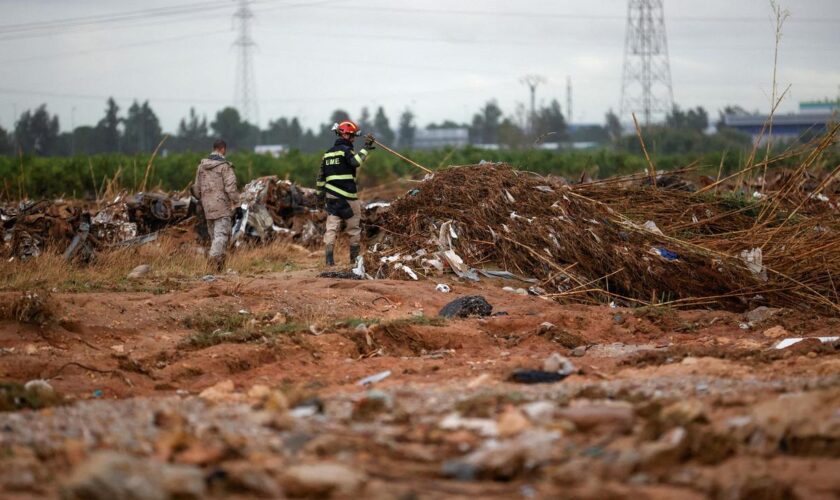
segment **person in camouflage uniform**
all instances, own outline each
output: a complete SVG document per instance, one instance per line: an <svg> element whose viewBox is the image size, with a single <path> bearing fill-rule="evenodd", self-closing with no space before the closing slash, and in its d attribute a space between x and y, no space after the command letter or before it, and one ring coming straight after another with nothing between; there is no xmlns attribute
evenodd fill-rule
<svg viewBox="0 0 840 500"><path fill-rule="evenodd" d="M209 233L212 241L209 256L217 271L223 270L226 251L232 228L232 214L239 202L239 198L233 164L228 161L225 157L227 147L224 140L218 139L213 143L213 151L208 158L202 159L197 168L196 179L194 185L194 193L201 203L207 221Z"/></svg>

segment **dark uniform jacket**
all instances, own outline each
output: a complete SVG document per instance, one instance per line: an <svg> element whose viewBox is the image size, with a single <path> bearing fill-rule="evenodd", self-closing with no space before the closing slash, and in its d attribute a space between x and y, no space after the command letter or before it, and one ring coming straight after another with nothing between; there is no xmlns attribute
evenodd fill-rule
<svg viewBox="0 0 840 500"><path fill-rule="evenodd" d="M333 147L326 152L323 157L317 183L318 190L324 190L328 195L353 200L358 198L357 191L356 176L357 170L365 160L368 154L368 150L362 149L357 153L353 150L353 145L349 140L338 138Z"/></svg>

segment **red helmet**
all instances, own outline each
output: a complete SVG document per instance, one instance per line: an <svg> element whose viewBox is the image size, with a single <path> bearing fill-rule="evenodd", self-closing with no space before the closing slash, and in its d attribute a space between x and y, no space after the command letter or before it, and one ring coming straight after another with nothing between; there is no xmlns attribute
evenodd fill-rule
<svg viewBox="0 0 840 500"><path fill-rule="evenodd" d="M352 121L347 120L341 122L334 125L332 129L334 131L339 135L344 134L350 134L358 137L361 133L359 127Z"/></svg>

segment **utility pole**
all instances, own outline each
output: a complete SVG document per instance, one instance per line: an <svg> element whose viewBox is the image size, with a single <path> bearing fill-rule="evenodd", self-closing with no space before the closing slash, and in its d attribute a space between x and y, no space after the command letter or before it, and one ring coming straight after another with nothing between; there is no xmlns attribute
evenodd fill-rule
<svg viewBox="0 0 840 500"><path fill-rule="evenodd" d="M650 124L653 119L671 111L674 103L664 17L663 0L628 0L628 7L621 98L621 118L625 121L631 112L641 113L644 124Z"/></svg>
<svg viewBox="0 0 840 500"><path fill-rule="evenodd" d="M529 129L529 133L534 133L534 122L536 117L535 102L535 94L537 86L546 82L544 77L537 75L526 75L519 80L529 88L530 94L530 106Z"/></svg>
<svg viewBox="0 0 840 500"><path fill-rule="evenodd" d="M234 21L237 27L237 37L232 45L237 51L235 98L236 106L240 113L243 120L258 126L259 117L256 96L252 50L256 45L251 36L250 22L254 16L249 6L252 0L237 0L239 6L234 15Z"/></svg>
<svg viewBox="0 0 840 500"><path fill-rule="evenodd" d="M572 99L572 81L570 76L567 76L566 84L567 84L566 88L566 92L567 102L566 101L567 109L567 125L571 125L573 120Z"/></svg>

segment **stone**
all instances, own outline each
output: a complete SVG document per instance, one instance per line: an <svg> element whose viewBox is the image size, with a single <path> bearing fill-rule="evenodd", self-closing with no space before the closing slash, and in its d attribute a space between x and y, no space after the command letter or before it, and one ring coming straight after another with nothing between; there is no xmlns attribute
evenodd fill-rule
<svg viewBox="0 0 840 500"><path fill-rule="evenodd" d="M225 479L226 488L237 493L245 492L250 493L263 498L282 498L282 492L276 480L269 474L265 471L251 463L245 460L225 463L222 468L226 474Z"/></svg>
<svg viewBox="0 0 840 500"><path fill-rule="evenodd" d="M700 400L694 399L689 399L676 402L664 408L661 412L661 416L662 420L669 424L683 426L696 422L708 422L705 405Z"/></svg>
<svg viewBox="0 0 840 500"><path fill-rule="evenodd" d="M778 314L783 309L776 308L772 308L761 306L750 311L746 314L746 318L749 322L754 324L762 322L767 320Z"/></svg>
<svg viewBox="0 0 840 500"><path fill-rule="evenodd" d="M151 266L147 264L142 264L134 268L127 276L128 279L139 279L147 275L151 271Z"/></svg>
<svg viewBox="0 0 840 500"><path fill-rule="evenodd" d="M577 346L579 347L575 347L571 352L570 355L574 357L583 357L586 353L587 349L586 346Z"/></svg>
<svg viewBox="0 0 840 500"><path fill-rule="evenodd" d="M505 438L517 435L531 427L531 423L520 410L512 406L508 406L500 415L497 420L497 427L500 437Z"/></svg>
<svg viewBox="0 0 840 500"><path fill-rule="evenodd" d="M585 431L600 429L615 429L621 432L626 432L632 429L634 418L632 407L621 405L601 403L593 403L589 404L582 404L558 409L555 417L571 421L578 430Z"/></svg>
<svg viewBox="0 0 840 500"><path fill-rule="evenodd" d="M330 462L321 462L312 464L295 465L286 469L281 479L281 485L286 495L293 497L318 497L322 498L334 496L349 496L360 493L366 482L366 478L364 474L342 464Z"/></svg>
<svg viewBox="0 0 840 500"><path fill-rule="evenodd" d="M124 453L109 451L99 451L75 469L70 477L61 488L61 498L65 500L105 500L120 499L143 500L166 500L171 498L188 499L200 499L206 497L206 488L203 475L200 469L194 466L182 465L170 465L155 459L139 458Z"/></svg>
<svg viewBox="0 0 840 500"><path fill-rule="evenodd" d="M547 333L555 329L556 327L555 325L549 322L544 322L539 325L537 334L541 335Z"/></svg>
<svg viewBox="0 0 840 500"><path fill-rule="evenodd" d="M524 413L533 423L546 424L550 423L553 419L556 411L556 405L550 401L536 401L522 405L520 408Z"/></svg>
<svg viewBox="0 0 840 500"><path fill-rule="evenodd" d="M651 468L674 464L680 461L688 446L687 431L682 427L676 427L667 432L658 441L643 443L639 448L639 452L641 456L641 462L643 466Z"/></svg>
<svg viewBox="0 0 840 500"><path fill-rule="evenodd" d="M514 438L505 440L487 440L476 450L458 459L449 461L444 463L442 472L446 476L462 480L488 479L505 480L510 480L524 473L538 468L550 460L558 448L555 444L562 435L558 432L551 432L535 429L531 429L520 434Z"/></svg>
<svg viewBox="0 0 840 500"><path fill-rule="evenodd" d="M576 371L575 367L569 359L555 352L543 361L543 370L547 372L558 373L562 375L570 375Z"/></svg>
<svg viewBox="0 0 840 500"><path fill-rule="evenodd" d="M233 394L235 387L233 381L228 379L215 384L215 385L205 389L199 394L199 397L211 402L219 402L232 399Z"/></svg>
<svg viewBox="0 0 840 500"><path fill-rule="evenodd" d="M52 399L56 394L54 389L46 380L40 379L36 379L28 381L24 385L24 389L34 395L41 399Z"/></svg>
<svg viewBox="0 0 840 500"><path fill-rule="evenodd" d="M781 326L778 325L767 329L763 331L762 334L765 337L771 339L775 339L791 337L793 336L785 329Z"/></svg>

